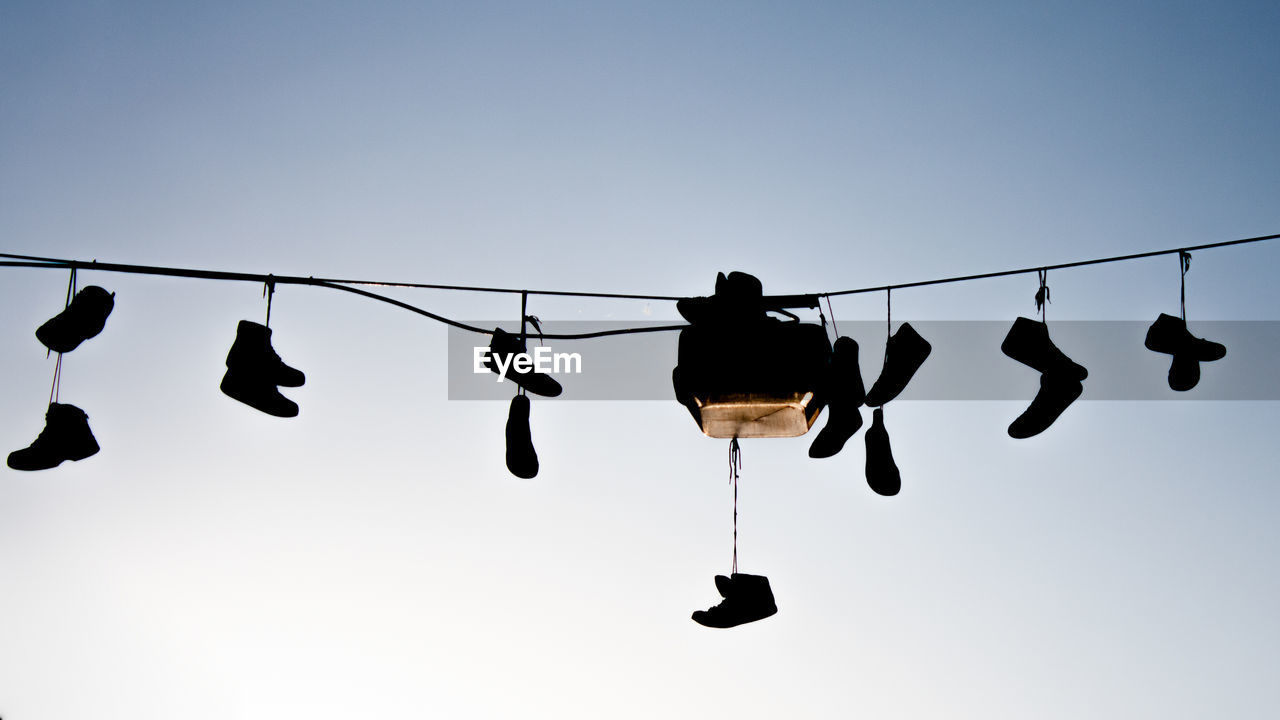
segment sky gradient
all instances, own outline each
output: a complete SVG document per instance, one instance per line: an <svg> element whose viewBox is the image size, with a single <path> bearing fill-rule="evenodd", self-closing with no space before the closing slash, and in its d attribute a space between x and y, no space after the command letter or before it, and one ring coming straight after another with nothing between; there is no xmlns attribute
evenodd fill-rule
<svg viewBox="0 0 1280 720"><path fill-rule="evenodd" d="M505 403L447 400L444 328L416 315L319 288L281 287L271 308L275 350L308 375L292 421L260 415L217 391L237 322L264 316L260 285L81 272L80 281L117 292L106 330L64 359L61 399L85 409L103 451L84 461L0 480L0 718L447 718L858 717L901 718L1260 717L1280 705L1280 588L1277 402L1078 402L1043 436L1016 442L1004 433L1020 402L902 402L885 410L904 491L885 499L866 488L860 435L832 460L807 459L808 439L745 442L740 501L741 569L771 577L779 615L726 632L699 627L688 615L717 601L712 576L729 570L731 521L726 442L703 437L677 402L533 401L533 432L543 471L518 481L502 466ZM750 271L770 293L822 292L1280 233L1280 5L1261 2L894 3L234 3L198 5L153 2L5 3L0 20L0 252L295 275L679 295L710 294L717 271ZM40 431L53 365L31 332L61 309L67 278L61 271L0 269L4 452L26 446ZM1176 258L1050 272L1053 319L1148 321L1179 308ZM1187 279L1188 319L1278 321L1280 244L1197 252ZM1034 274L894 293L895 319L1008 321L1033 313ZM528 309L547 322L677 320L673 303L536 297ZM519 318L514 297L401 290L395 296L457 319ZM883 320L883 295L836 298L836 320ZM1008 360L1010 379L1036 391L1034 372ZM884 337L856 338L873 359Z"/></svg>

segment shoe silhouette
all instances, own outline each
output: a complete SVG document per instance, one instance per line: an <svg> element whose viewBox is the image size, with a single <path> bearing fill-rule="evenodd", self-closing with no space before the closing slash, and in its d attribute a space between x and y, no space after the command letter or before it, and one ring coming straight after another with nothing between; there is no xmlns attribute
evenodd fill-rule
<svg viewBox="0 0 1280 720"><path fill-rule="evenodd" d="M299 406L294 402L280 393L276 385L263 382L253 374L242 375L236 370L229 368L220 384L221 391L228 396L262 412L276 417L287 418L296 417L299 413Z"/></svg>
<svg viewBox="0 0 1280 720"><path fill-rule="evenodd" d="M718 272L714 296L686 298L677 301L677 311L689 322L696 325L719 324L748 324L761 321L766 317L762 304L762 282L750 274L734 271L727 275Z"/></svg>
<svg viewBox="0 0 1280 720"><path fill-rule="evenodd" d="M539 466L537 455L531 439L530 416L531 403L527 395L517 395L512 398L505 430L506 436L506 465L510 472L517 477L525 479L532 479L538 474Z"/></svg>
<svg viewBox="0 0 1280 720"><path fill-rule="evenodd" d="M277 386L298 387L305 383L305 374L285 364L271 346L272 329L250 321L239 321L237 335L226 359L227 370L220 385L221 392L266 414L284 418L295 417L299 412L298 405L280 393Z"/></svg>
<svg viewBox="0 0 1280 720"><path fill-rule="evenodd" d="M865 404L871 407L879 407L897 397L903 390L931 352L931 345L912 328L909 323L904 322L897 331L887 341L885 353L885 365L880 375L866 395Z"/></svg>
<svg viewBox="0 0 1280 720"><path fill-rule="evenodd" d="M72 351L84 341L95 336L101 332L114 305L114 294L98 286L88 286L77 292L69 305L60 313L40 326L35 333L39 341L54 352L64 353Z"/></svg>
<svg viewBox="0 0 1280 720"><path fill-rule="evenodd" d="M227 356L226 366L237 371L246 381L285 387L301 387L305 382L305 376L303 372L285 364L274 350L271 343L272 330L266 326L242 319L238 324L236 339Z"/></svg>
<svg viewBox="0 0 1280 720"><path fill-rule="evenodd" d="M1082 381L1088 377L1087 369L1073 361L1054 345L1050 337L1045 323L1018 316L1000 347L1005 355L1042 373L1049 373Z"/></svg>
<svg viewBox="0 0 1280 720"><path fill-rule="evenodd" d="M495 328L485 362L485 367L495 374L501 374L497 358L501 358L501 363L507 367L505 378L511 380L528 392L547 397L558 397L562 392L562 387L558 381L546 374L534 370L520 371L515 366L514 355L527 355L527 347L524 340L499 328Z"/></svg>
<svg viewBox="0 0 1280 720"><path fill-rule="evenodd" d="M1193 336L1186 327L1185 319L1162 313L1150 327L1146 335L1145 346L1152 351L1173 355L1168 377L1169 386L1176 391L1186 391L1196 387L1200 378L1200 363L1215 361L1225 357L1226 349L1224 345Z"/></svg>
<svg viewBox="0 0 1280 720"><path fill-rule="evenodd" d="M763 619L776 614L777 608L768 580L765 576L735 573L730 576L716 576L715 584L723 599L719 604L705 611L695 611L692 615L692 619L703 626L715 628L728 628Z"/></svg>
<svg viewBox="0 0 1280 720"><path fill-rule="evenodd" d="M1083 386L1081 382L1070 377L1045 372L1040 379L1040 389L1026 410L1011 423L1007 431L1010 437L1017 439L1026 439L1039 434L1045 430L1082 394Z"/></svg>
<svg viewBox="0 0 1280 720"><path fill-rule="evenodd" d="M827 422L811 444L808 453L811 458L826 458L836 455L863 424L859 409L865 399L865 392L860 372L857 343L851 338L841 336L834 344L832 357L829 367L827 412L828 416Z"/></svg>
<svg viewBox="0 0 1280 720"><path fill-rule="evenodd" d="M1082 381L1088 377L1087 369L1073 361L1054 345L1044 322L1018 317L1001 345L1002 352L1007 356L1041 373L1040 389L1029 406L1008 428L1008 434L1015 439L1024 439L1037 435L1046 429L1083 393Z"/></svg>
<svg viewBox="0 0 1280 720"><path fill-rule="evenodd" d="M883 410L877 407L873 412L873 423L865 434L866 454L865 473L868 484L873 491L882 496L893 496L899 493L901 486L900 472L893 458L889 436L883 420Z"/></svg>
<svg viewBox="0 0 1280 720"><path fill-rule="evenodd" d="M10 453L6 462L10 468L23 471L33 471L53 468L67 460L77 461L96 454L100 448L89 427L86 414L78 407L67 404L51 403L47 410L45 427L29 447Z"/></svg>

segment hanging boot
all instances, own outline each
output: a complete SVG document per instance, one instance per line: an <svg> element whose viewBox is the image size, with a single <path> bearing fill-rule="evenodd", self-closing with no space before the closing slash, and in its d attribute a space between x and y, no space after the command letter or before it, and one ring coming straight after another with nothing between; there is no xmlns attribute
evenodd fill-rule
<svg viewBox="0 0 1280 720"><path fill-rule="evenodd" d="M52 351L61 353L70 352L85 340L93 337L101 332L114 305L114 293L110 293L98 286L89 286L78 291L66 309L40 326L35 333L39 341Z"/></svg>
<svg viewBox="0 0 1280 720"><path fill-rule="evenodd" d="M1185 319L1162 313L1147 331L1145 345L1148 349L1173 356L1167 379L1172 390L1186 391L1195 387L1200 378L1200 362L1216 361L1226 356L1225 345L1193 336L1186 327Z"/></svg>
<svg viewBox="0 0 1280 720"><path fill-rule="evenodd" d="M882 409L876 408L873 413L873 423L865 434L866 456L865 471L868 484L873 491L883 496L895 496L901 489L901 478L899 470L893 458L889 436L884 425Z"/></svg>
<svg viewBox="0 0 1280 720"><path fill-rule="evenodd" d="M730 577L716 576L715 583L723 598L721 603L705 611L695 611L692 615L692 619L703 626L715 628L728 628L763 619L776 614L777 608L767 577L759 575L733 573Z"/></svg>
<svg viewBox="0 0 1280 720"><path fill-rule="evenodd" d="M859 409L865 398L865 393L858 360L858 345L851 337L839 337L834 344L832 358L829 368L829 385L831 393L827 406L828 419L826 424L811 444L808 453L811 458L826 458L836 455L863 424Z"/></svg>
<svg viewBox="0 0 1280 720"><path fill-rule="evenodd" d="M495 328L484 364L491 372L501 375L499 364L496 358L500 358L507 369L504 377L512 381L528 392L547 397L558 397L562 392L562 385L548 374L538 372L532 368L526 371L517 370L515 366L515 355L528 356L526 342L517 335L506 332L500 328Z"/></svg>
<svg viewBox="0 0 1280 720"><path fill-rule="evenodd" d="M1045 323L1019 316L1001 345L1001 352L1041 373L1040 389L1029 406L1008 428L1008 434L1015 439L1025 439L1039 434L1049 427L1083 392L1082 381L1088 377L1087 369L1073 361L1054 345L1049 336Z"/></svg>
<svg viewBox="0 0 1280 720"><path fill-rule="evenodd" d="M235 341L228 354L226 361L227 370L220 385L222 392L230 397L272 416L287 418L297 416L300 412L297 404L279 392L278 386L297 387L304 384L306 378L302 372L285 364L271 346L271 329L250 321L240 321Z"/></svg>
<svg viewBox="0 0 1280 720"><path fill-rule="evenodd" d="M538 458L532 440L529 420L531 405L528 395L518 394L511 401L508 418L505 429L506 437L506 464L510 472L517 477L528 479L535 478L539 470Z"/></svg>
<svg viewBox="0 0 1280 720"><path fill-rule="evenodd" d="M895 398L901 393L931 352L931 345L912 328L909 323L904 322L897 331L887 341L885 353L885 365L880 375L866 395L865 404L871 407L879 407Z"/></svg>
<svg viewBox="0 0 1280 720"><path fill-rule="evenodd" d="M229 370L233 370L248 382L287 387L299 387L305 384L305 376L303 372L285 364L271 346L272 330L266 326L242 319L238 325L236 338L229 352L225 363Z"/></svg>
<svg viewBox="0 0 1280 720"><path fill-rule="evenodd" d="M86 414L79 408L70 404L51 403L47 411L45 427L34 442L29 447L10 453L7 460L9 467L16 470L31 471L54 468L66 460L78 461L96 454L100 448L89 427Z"/></svg>

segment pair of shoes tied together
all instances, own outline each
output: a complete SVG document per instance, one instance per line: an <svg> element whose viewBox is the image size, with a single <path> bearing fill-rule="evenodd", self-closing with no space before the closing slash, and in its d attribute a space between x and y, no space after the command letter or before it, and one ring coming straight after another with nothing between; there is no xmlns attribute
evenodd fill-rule
<svg viewBox="0 0 1280 720"><path fill-rule="evenodd" d="M269 415L286 418L298 416L299 406L280 393L278 387L301 387L305 381L304 373L285 364L271 346L271 328L246 320L239 323L235 341L226 359L227 370L220 387L224 394Z"/></svg>
<svg viewBox="0 0 1280 720"><path fill-rule="evenodd" d="M1088 377L1087 369L1073 361L1054 345L1049 336L1047 325L1042 321L1035 321L1025 317L1018 317L1001 345L1002 352L1007 356L1041 373L1040 388L1029 407L1009 425L1008 433L1012 438L1023 439L1038 435L1050 426L1083 392L1082 381Z"/></svg>
<svg viewBox="0 0 1280 720"><path fill-rule="evenodd" d="M1144 346L1155 352L1171 355L1172 360L1168 376L1169 387L1176 391L1188 391L1197 385L1201 377L1200 363L1221 360L1226 354L1225 345L1194 336L1189 331L1183 318L1162 313L1147 331Z"/></svg>

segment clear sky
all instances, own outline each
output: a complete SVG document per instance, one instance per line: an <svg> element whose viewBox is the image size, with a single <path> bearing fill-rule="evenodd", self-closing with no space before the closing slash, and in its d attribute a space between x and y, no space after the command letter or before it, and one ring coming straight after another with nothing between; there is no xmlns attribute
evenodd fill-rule
<svg viewBox="0 0 1280 720"><path fill-rule="evenodd" d="M307 375L296 420L267 418L217 391L237 322L264 314L260 285L82 272L79 279L117 292L106 331L65 357L61 398L87 410L101 453L47 472L0 474L0 717L29 719L861 717L894 718L1266 717L1280 702L1277 402L1078 402L1043 436L1016 442L1004 432L1019 402L901 402L885 411L905 489L883 499L866 488L860 435L832 460L807 459L808 439L745 441L740 503L741 569L770 576L780 610L774 618L725 632L698 627L688 615L717 601L711 576L728 571L731 521L725 442L702 437L677 402L533 402L533 433L543 472L524 482L503 467L504 403L447 400L444 327L402 310L317 288L281 287L271 313L277 351ZM709 2L231 2L9 2L0 7L0 251L80 259L318 276L681 295L709 294L717 271L751 271L771 293L813 292L1045 264L1280 232L1280 6L1272 2L811 3ZM61 309L67 278L61 271L0 269L4 452L26 446L41 429L53 365L31 332ZM1178 309L1177 262L1168 258L1050 273L1052 320L1147 320ZM1195 320L1278 320L1280 243L1198 252L1188 279L1188 317ZM1005 320L1033 313L1034 275L894 293L895 318ZM529 310L548 322L676 320L670 303L534 298ZM459 319L517 319L514 298L405 290L397 297ZM837 319L882 319L883 296L836 299ZM1014 382L1035 393L1035 373L997 355ZM884 344L858 338L871 360Z"/></svg>

